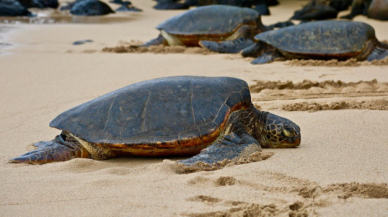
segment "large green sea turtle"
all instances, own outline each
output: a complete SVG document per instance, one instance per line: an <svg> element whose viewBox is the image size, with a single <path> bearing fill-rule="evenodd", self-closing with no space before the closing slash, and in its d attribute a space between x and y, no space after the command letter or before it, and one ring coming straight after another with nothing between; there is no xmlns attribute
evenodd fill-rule
<svg viewBox="0 0 388 217"><path fill-rule="evenodd" d="M160 45L160 44L169 45L199 46L202 41L232 41L233 43L225 48L225 52L232 53L236 53L248 46L254 43L253 38L256 34L260 33L268 29L262 24L260 14L252 9L221 5L211 5L197 8L188 11L173 17L159 24L156 28L160 30L160 35L156 38L155 38L141 46Z"/></svg>
<svg viewBox="0 0 388 217"><path fill-rule="evenodd" d="M181 76L162 78L144 81L130 85L107 94L73 108L59 115L50 122L50 126L62 130L61 134L51 141L42 141L34 144L38 149L9 160L13 163L27 163L38 164L69 160L73 158L90 158L99 160L122 156L163 156L192 155L196 156L178 162L184 165L192 166L199 162L203 162L211 165L224 160L237 161L261 150L261 147L294 147L299 146L301 139L300 128L290 120L267 112L257 110L251 103L251 98L247 83L241 79L226 77L206 77Z"/></svg>
<svg viewBox="0 0 388 217"><path fill-rule="evenodd" d="M270 62L279 57L290 59L312 59L327 60L332 59L345 60L354 58L360 61L367 60L369 61L382 59L388 56L388 45L380 42L376 39L374 28L366 23L349 21L318 21L316 22L306 23L295 26L287 27L278 30L265 32L255 36L257 43L243 50L242 55L246 57L249 56L258 57L251 63L260 64Z"/></svg>

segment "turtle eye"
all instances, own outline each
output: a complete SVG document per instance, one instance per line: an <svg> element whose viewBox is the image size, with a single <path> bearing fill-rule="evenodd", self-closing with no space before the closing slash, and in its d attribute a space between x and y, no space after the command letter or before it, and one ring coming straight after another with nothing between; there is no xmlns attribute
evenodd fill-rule
<svg viewBox="0 0 388 217"><path fill-rule="evenodd" d="M285 129L283 129L283 135L287 137L293 137L293 133Z"/></svg>

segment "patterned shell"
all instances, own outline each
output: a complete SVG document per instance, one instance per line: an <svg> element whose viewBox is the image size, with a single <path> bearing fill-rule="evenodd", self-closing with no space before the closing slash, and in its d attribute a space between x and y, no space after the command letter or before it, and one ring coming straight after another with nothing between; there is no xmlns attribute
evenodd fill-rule
<svg viewBox="0 0 388 217"><path fill-rule="evenodd" d="M213 5L209 6L205 6L194 9L173 17L159 24L156 28L160 30L164 30L168 33L178 35L219 35L231 33L241 24L255 24L259 18L259 13L252 9L220 5Z"/></svg>
<svg viewBox="0 0 388 217"><path fill-rule="evenodd" d="M203 143L209 135L216 138L224 126L228 116L234 111L248 108L251 104L250 93L246 82L239 79L227 77L208 77L181 76L162 78L144 81L130 85L107 94L73 108L61 114L51 121L50 126L59 129L71 132L78 137L90 142L98 144L117 144L130 145L170 143L176 143L183 140L189 141L192 139L196 139ZM198 145L196 142L193 146Z"/></svg>
<svg viewBox="0 0 388 217"><path fill-rule="evenodd" d="M271 45L281 50L294 53L317 54L338 54L360 52L363 48L368 40L376 38L374 29L370 25L361 22L347 21L319 21L283 28L278 30L266 32L256 35L255 39Z"/></svg>

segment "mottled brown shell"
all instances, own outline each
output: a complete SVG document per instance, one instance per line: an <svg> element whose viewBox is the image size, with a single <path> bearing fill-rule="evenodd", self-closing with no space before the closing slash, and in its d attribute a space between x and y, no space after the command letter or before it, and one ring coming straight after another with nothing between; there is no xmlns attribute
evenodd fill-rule
<svg viewBox="0 0 388 217"><path fill-rule="evenodd" d="M163 22L156 27L157 29L166 31L167 33L177 35L207 35L211 36L218 35L227 35L233 32L243 24L254 25L260 20L259 13L252 9L221 5L212 5L210 6L205 6L194 9L173 17Z"/></svg>
<svg viewBox="0 0 388 217"><path fill-rule="evenodd" d="M350 21L318 21L284 28L274 31L265 32L255 36L255 39L271 45L280 50L296 54L302 54L337 55L352 55L356 56L360 54L366 46L369 41L377 41L373 27L365 23Z"/></svg>
<svg viewBox="0 0 388 217"><path fill-rule="evenodd" d="M67 131L86 141L115 150L140 155L150 156L154 155L191 154L197 153L215 140L223 130L230 114L234 111L248 108L251 104L250 92L246 82L239 79L227 77L208 77L181 76L161 78L145 81L130 85L80 105L61 114L51 122L49 126Z"/></svg>

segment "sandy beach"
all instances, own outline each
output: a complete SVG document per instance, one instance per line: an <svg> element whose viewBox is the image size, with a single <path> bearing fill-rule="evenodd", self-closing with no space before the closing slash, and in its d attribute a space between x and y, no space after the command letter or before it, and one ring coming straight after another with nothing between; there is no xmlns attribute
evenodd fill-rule
<svg viewBox="0 0 388 217"><path fill-rule="evenodd" d="M160 33L154 28L158 23L184 11L158 11L151 8L156 3L149 0L130 0L135 6L144 10L140 13L116 14L102 18L77 21L73 19L74 23L30 24L22 23L0 24L0 175L0 216L185 216L196 217L219 216L388 216L388 210L388 86L388 65L361 64L357 66L304 66L279 61L262 65L253 65L237 55L206 53L114 53L101 51L107 47L114 47L134 41L148 41ZM301 147L290 149L264 149L265 152L274 152L273 156L263 161L227 167L220 170L180 174L176 173L172 167L173 162L183 158L119 158L102 161L78 158L68 161L41 165L11 164L7 160L34 149L31 143L52 139L61 132L49 127L48 123L59 114L75 106L122 87L141 81L154 78L178 75L217 76L230 76L245 80L251 85L252 101L259 108L290 119L300 126L302 135ZM270 24L286 20L307 1L281 1L281 5L271 8L272 16L263 16L263 24ZM388 40L388 23L359 16L354 19L374 26L378 40ZM92 42L74 47L72 42L91 38Z"/></svg>

